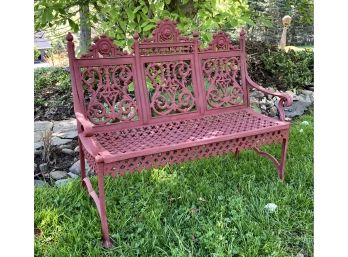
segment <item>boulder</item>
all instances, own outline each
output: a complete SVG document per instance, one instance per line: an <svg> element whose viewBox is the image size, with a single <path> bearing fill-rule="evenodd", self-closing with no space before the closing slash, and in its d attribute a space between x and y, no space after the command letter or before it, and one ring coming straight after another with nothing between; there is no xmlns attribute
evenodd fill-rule
<svg viewBox="0 0 348 257"><path fill-rule="evenodd" d="M62 151L62 153L70 155L74 155L75 154L74 150L69 149L67 148L63 148Z"/></svg>
<svg viewBox="0 0 348 257"><path fill-rule="evenodd" d="M50 177L55 180L60 180L67 177L68 176L67 172L63 171L53 171L51 172L50 173Z"/></svg>
<svg viewBox="0 0 348 257"><path fill-rule="evenodd" d="M39 165L39 168L42 173L47 173L48 171L48 164L47 163L43 163Z"/></svg>
<svg viewBox="0 0 348 257"><path fill-rule="evenodd" d="M56 186L60 187L66 185L74 180L72 178L68 178L66 179L57 180L55 183Z"/></svg>
<svg viewBox="0 0 348 257"><path fill-rule="evenodd" d="M80 176L81 170L80 164L80 160L76 161L69 169L69 172L73 173ZM87 176L90 176L94 174L93 170L90 168L87 162L85 162L86 164L86 172Z"/></svg>
<svg viewBox="0 0 348 257"><path fill-rule="evenodd" d="M47 182L40 180L34 179L34 187L41 187L46 186L49 184Z"/></svg>
<svg viewBox="0 0 348 257"><path fill-rule="evenodd" d="M77 130L76 123L76 119L70 119L68 120L56 121L54 122L53 131L53 136L65 139L73 139L77 137Z"/></svg>

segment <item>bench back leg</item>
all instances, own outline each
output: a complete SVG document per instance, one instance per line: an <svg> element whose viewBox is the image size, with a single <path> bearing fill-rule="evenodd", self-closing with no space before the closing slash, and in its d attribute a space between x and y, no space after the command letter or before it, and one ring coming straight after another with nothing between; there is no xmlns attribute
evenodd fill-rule
<svg viewBox="0 0 348 257"><path fill-rule="evenodd" d="M284 181L285 177L285 170L286 158L288 143L288 138L284 139L283 138L281 154L281 159L278 170L278 174L281 181Z"/></svg>
<svg viewBox="0 0 348 257"><path fill-rule="evenodd" d="M103 247L107 248L111 248L112 247L112 243L109 235L109 231L108 226L106 214L105 194L104 187L104 177L103 172L99 171L97 171L98 173L98 187L99 193L100 213L100 217L102 229L103 243Z"/></svg>
<svg viewBox="0 0 348 257"><path fill-rule="evenodd" d="M80 170L81 182L84 187L85 187L85 185L84 181L83 181L86 176L85 159L84 153L83 151L82 144L80 140L81 139L78 139L79 147L79 152L80 166Z"/></svg>

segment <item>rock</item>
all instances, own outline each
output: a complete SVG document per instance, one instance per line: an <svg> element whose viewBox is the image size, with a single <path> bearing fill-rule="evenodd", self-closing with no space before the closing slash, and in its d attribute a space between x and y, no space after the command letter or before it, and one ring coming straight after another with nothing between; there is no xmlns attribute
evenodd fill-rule
<svg viewBox="0 0 348 257"><path fill-rule="evenodd" d="M275 117L276 116L278 111L276 106L272 106L269 110L269 114L271 117Z"/></svg>
<svg viewBox="0 0 348 257"><path fill-rule="evenodd" d="M71 149L71 145L67 144L62 144L64 145L60 145L59 144L58 149L62 150L66 148L67 149Z"/></svg>
<svg viewBox="0 0 348 257"><path fill-rule="evenodd" d="M274 104L273 100L266 100L266 106L269 107L274 106Z"/></svg>
<svg viewBox="0 0 348 257"><path fill-rule="evenodd" d="M59 137L53 137L52 140L52 145L56 146L63 145L72 141L72 139L63 139Z"/></svg>
<svg viewBox="0 0 348 257"><path fill-rule="evenodd" d="M260 108L262 111L266 111L267 109L266 105L265 104L261 104L260 107Z"/></svg>
<svg viewBox="0 0 348 257"><path fill-rule="evenodd" d="M36 149L42 147L43 143L42 142L42 135L44 131L51 130L53 126L53 123L48 121L37 121L35 122L34 123L34 149Z"/></svg>
<svg viewBox="0 0 348 257"><path fill-rule="evenodd" d="M270 100L272 100L273 96L271 95L267 95L267 99Z"/></svg>
<svg viewBox="0 0 348 257"><path fill-rule="evenodd" d="M55 181L55 185L59 187L66 185L72 181L74 180L70 178L66 178L68 179L63 179Z"/></svg>
<svg viewBox="0 0 348 257"><path fill-rule="evenodd" d="M71 172L68 173L68 175L72 178L76 178L80 176L78 175L77 175Z"/></svg>
<svg viewBox="0 0 348 257"><path fill-rule="evenodd" d="M250 93L250 97L259 98L263 98L264 97L264 93L261 92L257 90L255 90Z"/></svg>
<svg viewBox="0 0 348 257"><path fill-rule="evenodd" d="M300 101L293 102L293 104L289 107L285 107L284 110L286 116L291 118L302 115L307 109L311 104L311 102L307 102L307 101L300 100Z"/></svg>
<svg viewBox="0 0 348 257"><path fill-rule="evenodd" d="M41 155L42 154L42 150L35 149L34 152L35 157L37 155Z"/></svg>
<svg viewBox="0 0 348 257"><path fill-rule="evenodd" d="M77 137L77 130L76 119L68 119L70 120L56 121L54 122L53 129L53 136L65 139L73 139Z"/></svg>
<svg viewBox="0 0 348 257"><path fill-rule="evenodd" d="M34 164L34 170L35 172L38 166L35 162Z"/></svg>
<svg viewBox="0 0 348 257"><path fill-rule="evenodd" d="M53 171L50 173L50 177L55 180L60 180L67 177L68 176L67 172L63 171Z"/></svg>
<svg viewBox="0 0 348 257"><path fill-rule="evenodd" d="M47 163L43 163L39 165L39 168L42 173L47 173L48 171L48 164Z"/></svg>
<svg viewBox="0 0 348 257"><path fill-rule="evenodd" d="M77 146L76 147L74 150L74 152L79 153L80 152L80 148L81 147Z"/></svg>
<svg viewBox="0 0 348 257"><path fill-rule="evenodd" d="M46 186L49 184L47 182L40 180L34 179L34 187L41 187Z"/></svg>
<svg viewBox="0 0 348 257"><path fill-rule="evenodd" d="M62 153L70 155L74 155L75 154L74 150L68 149L69 148L64 148L63 150L62 148Z"/></svg>
<svg viewBox="0 0 348 257"><path fill-rule="evenodd" d="M303 89L302 94L306 96L306 100L309 101L314 102L314 92L309 90L304 90Z"/></svg>
<svg viewBox="0 0 348 257"><path fill-rule="evenodd" d="M80 160L76 161L69 169L69 172L73 173L80 176L81 170L80 164ZM85 162L86 164L86 172L87 176L90 176L94 174L93 170L90 168L87 162Z"/></svg>

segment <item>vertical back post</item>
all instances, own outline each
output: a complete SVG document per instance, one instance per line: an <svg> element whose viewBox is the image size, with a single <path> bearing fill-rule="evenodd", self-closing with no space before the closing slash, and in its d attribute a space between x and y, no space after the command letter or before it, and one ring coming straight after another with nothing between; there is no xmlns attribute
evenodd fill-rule
<svg viewBox="0 0 348 257"><path fill-rule="evenodd" d="M142 69L141 68L140 51L139 46L139 36L138 32L135 32L133 36L134 41L133 43L133 47L135 58L135 65L136 65L134 74L139 93L138 95L139 97L138 101L139 101L141 110L139 110L139 114L144 124L148 123L149 114L148 113L148 109L146 105L146 90L145 92L146 82L141 73Z"/></svg>
<svg viewBox="0 0 348 257"><path fill-rule="evenodd" d="M66 37L67 43L68 56L69 60L69 64L71 80L72 87L74 111L77 112L84 112L83 103L81 97L79 97L77 89L77 82L76 80L79 75L78 68L75 61L76 60L73 39L73 35L69 32Z"/></svg>
<svg viewBox="0 0 348 257"><path fill-rule="evenodd" d="M194 52L194 74L196 78L197 84L197 97L198 101L197 106L198 104L198 110L201 115L203 115L205 111L205 87L203 79L201 75L201 66L198 54L199 52L199 32L195 31L193 32Z"/></svg>
<svg viewBox="0 0 348 257"><path fill-rule="evenodd" d="M248 88L246 84L246 75L247 71L246 58L245 41L245 37L246 33L243 27L240 32L240 39L239 39L241 55L241 68L242 84L245 89L243 102L246 103L247 106L250 106L249 92Z"/></svg>

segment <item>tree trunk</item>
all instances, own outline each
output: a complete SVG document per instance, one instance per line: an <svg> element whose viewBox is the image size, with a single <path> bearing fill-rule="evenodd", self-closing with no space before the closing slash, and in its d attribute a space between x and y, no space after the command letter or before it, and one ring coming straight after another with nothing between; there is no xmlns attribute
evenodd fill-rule
<svg viewBox="0 0 348 257"><path fill-rule="evenodd" d="M91 42L91 28L88 16L89 14L89 9L88 0L87 3L83 4L80 5L80 12L79 10L80 16L80 54L82 54L86 52Z"/></svg>

